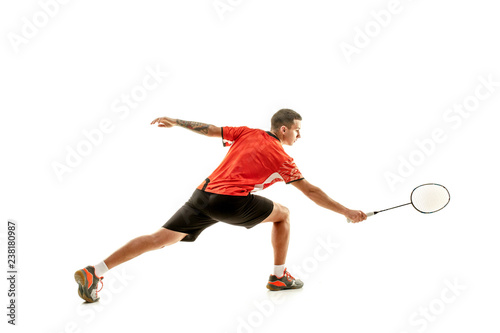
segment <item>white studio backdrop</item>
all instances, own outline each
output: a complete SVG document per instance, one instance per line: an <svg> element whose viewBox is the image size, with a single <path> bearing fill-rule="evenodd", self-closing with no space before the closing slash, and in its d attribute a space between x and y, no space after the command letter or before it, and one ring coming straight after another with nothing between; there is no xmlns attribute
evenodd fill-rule
<svg viewBox="0 0 500 333"><path fill-rule="evenodd" d="M41 0L2 3L0 9L1 33L1 183L0 238L2 265L7 275L7 220L18 221L18 266L16 327L8 323L8 280L1 279L2 332L108 332L122 329L155 332L271 332L279 330L330 332L461 332L498 330L499 291L496 255L499 251L497 202L500 84L497 10L492 1L297 1L217 0L195 1L84 1ZM226 126L246 126L268 130L271 116L280 108L291 108L303 115L301 138L293 147L285 147L307 179L344 205L367 212L409 202L410 191L421 183L436 182L447 186L451 194L450 204L437 214L422 215L409 206L375 216L360 224L347 224L344 217L318 207L294 188L280 183L259 193L290 208L292 216L292 236L287 263L291 273L306 282L301 291L271 293L264 288L272 267L271 224L248 230L218 224L206 230L194 244L180 244L144 255L105 274L101 303L82 305L72 273L85 266L95 264L134 237L156 231L188 199L195 187L213 171L227 151L218 139L203 137L180 128L165 129L149 125L155 117L165 116Z"/></svg>

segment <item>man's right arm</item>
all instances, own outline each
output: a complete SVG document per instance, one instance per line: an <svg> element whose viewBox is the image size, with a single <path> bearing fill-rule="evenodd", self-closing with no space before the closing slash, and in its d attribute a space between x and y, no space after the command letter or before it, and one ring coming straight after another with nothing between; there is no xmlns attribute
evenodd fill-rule
<svg viewBox="0 0 500 333"><path fill-rule="evenodd" d="M311 184L305 179L303 179L290 183L301 191L310 199L318 205L325 208L335 212L343 215L354 222L361 222L367 218L366 214L361 211L357 210L352 210L345 207L339 203L332 199L324 192L318 187Z"/></svg>
<svg viewBox="0 0 500 333"><path fill-rule="evenodd" d="M161 117L155 119L151 124L158 123L158 127L165 127L169 128L174 126L178 126L183 127L197 133L211 137L221 137L222 133L221 128L213 125L198 122L190 121L186 121L178 119L175 119L167 117Z"/></svg>

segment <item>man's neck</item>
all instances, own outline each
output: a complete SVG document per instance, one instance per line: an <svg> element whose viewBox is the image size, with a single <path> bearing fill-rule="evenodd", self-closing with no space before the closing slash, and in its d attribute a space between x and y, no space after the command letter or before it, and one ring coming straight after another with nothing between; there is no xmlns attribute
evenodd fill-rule
<svg viewBox="0 0 500 333"><path fill-rule="evenodd" d="M276 137L280 142L282 145L282 141L278 134L278 133L275 132L271 130L268 132L270 133Z"/></svg>

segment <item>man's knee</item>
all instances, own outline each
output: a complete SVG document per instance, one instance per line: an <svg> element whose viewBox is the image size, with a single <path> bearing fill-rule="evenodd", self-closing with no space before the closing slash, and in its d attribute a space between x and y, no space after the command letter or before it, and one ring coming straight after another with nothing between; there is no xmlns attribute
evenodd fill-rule
<svg viewBox="0 0 500 333"><path fill-rule="evenodd" d="M271 222L278 223L282 222L289 223L290 217L290 212L287 207L284 206L278 203L274 202L273 205L274 203L273 209L271 213L263 222Z"/></svg>
<svg viewBox="0 0 500 333"><path fill-rule="evenodd" d="M284 207L284 213L283 211L284 216L284 220L286 220L286 222L289 222L290 218L290 212L288 208L286 207Z"/></svg>
<svg viewBox="0 0 500 333"><path fill-rule="evenodd" d="M176 232L163 228L150 235L149 236L149 242L150 240L152 246L156 249L160 249L178 242L179 241L183 238L184 234L183 234Z"/></svg>
<svg viewBox="0 0 500 333"><path fill-rule="evenodd" d="M161 236L156 233L155 233L145 236L146 240L146 241L152 249L159 249L164 247L163 240Z"/></svg>
<svg viewBox="0 0 500 333"><path fill-rule="evenodd" d="M279 203L280 219L281 221L279 222L284 222L289 223L290 219L290 212L288 208L280 204Z"/></svg>

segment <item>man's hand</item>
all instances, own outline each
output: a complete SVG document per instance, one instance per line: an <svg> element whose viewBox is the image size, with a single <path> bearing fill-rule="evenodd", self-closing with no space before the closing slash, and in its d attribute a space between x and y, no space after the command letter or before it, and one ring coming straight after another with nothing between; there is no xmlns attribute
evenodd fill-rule
<svg viewBox="0 0 500 333"><path fill-rule="evenodd" d="M345 217L352 221L353 223L357 223L366 220L367 217L365 213L359 210L348 210L345 214L344 213Z"/></svg>
<svg viewBox="0 0 500 333"><path fill-rule="evenodd" d="M167 117L159 117L161 118L156 118L156 119L152 121L151 125L153 125L156 123L158 123L158 127L163 127L170 128L176 125L176 119L171 118Z"/></svg>

